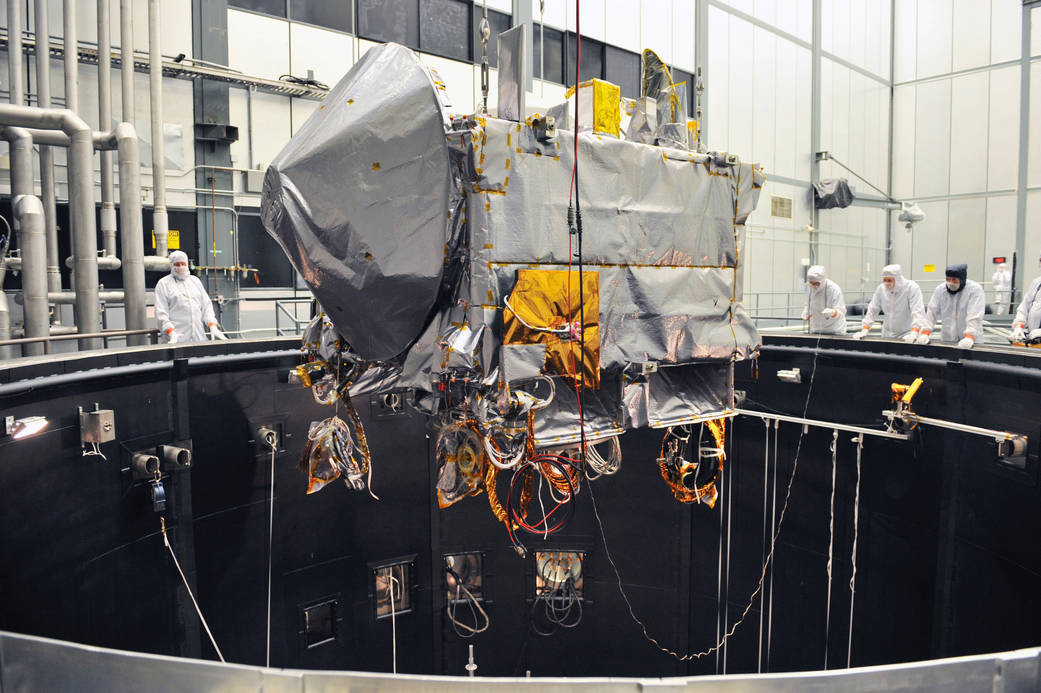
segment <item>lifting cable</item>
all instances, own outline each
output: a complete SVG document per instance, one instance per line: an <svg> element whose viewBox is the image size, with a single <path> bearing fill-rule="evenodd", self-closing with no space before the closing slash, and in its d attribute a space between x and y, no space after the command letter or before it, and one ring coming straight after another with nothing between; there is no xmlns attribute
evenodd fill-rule
<svg viewBox="0 0 1041 693"><path fill-rule="evenodd" d="M833 567L834 531L834 523L837 465L837 450L838 430L834 429L830 450L832 454L832 467L829 525L829 536L828 557L826 569L827 573L826 621L825 636L824 669L828 669L828 648L830 636L830 625Z"/></svg>
<svg viewBox="0 0 1041 693"><path fill-rule="evenodd" d="M160 519L162 536L164 545L169 551L175 566L190 597L200 620L218 657L222 663L226 661L223 656L203 615L200 607L195 597L169 541L166 530L165 518L161 516Z"/></svg>
<svg viewBox="0 0 1041 693"><path fill-rule="evenodd" d="M851 554L851 564L852 568L850 582L850 610L848 636L847 661L847 669L851 666L855 588L858 531L859 521L859 501L861 477L861 462L864 436L861 432L855 440L857 445L856 470L856 480L854 504L853 531L853 540Z"/></svg>

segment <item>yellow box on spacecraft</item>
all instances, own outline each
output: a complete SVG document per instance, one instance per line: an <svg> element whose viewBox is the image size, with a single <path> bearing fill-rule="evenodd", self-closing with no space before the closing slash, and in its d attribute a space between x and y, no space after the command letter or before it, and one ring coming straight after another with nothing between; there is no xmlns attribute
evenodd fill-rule
<svg viewBox="0 0 1041 693"><path fill-rule="evenodd" d="M579 130L590 129L597 133L610 135L620 137L621 109L621 94L619 85L595 78L582 82L578 86ZM568 98L574 93L574 86L568 92Z"/></svg>

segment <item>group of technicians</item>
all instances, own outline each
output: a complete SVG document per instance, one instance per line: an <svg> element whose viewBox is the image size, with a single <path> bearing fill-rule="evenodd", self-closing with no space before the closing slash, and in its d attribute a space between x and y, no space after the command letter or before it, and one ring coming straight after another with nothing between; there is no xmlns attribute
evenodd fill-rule
<svg viewBox="0 0 1041 693"><path fill-rule="evenodd" d="M907 343L930 344L935 321L941 320L940 340L968 349L984 341L983 320L986 308L985 292L980 284L967 278L967 264L958 263L947 266L945 283L936 287L928 304L924 304L921 289L917 283L903 276L900 265L887 265L882 272L882 282L875 291L863 319L860 331L853 335L853 339L864 339L881 313L883 325L881 337L888 339L901 339ZM841 288L827 277L824 266L814 265L807 271L807 299L802 315L812 333L844 335L846 331L846 308ZM1013 344L1041 338L1041 275L1032 282L1017 310L1010 337ZM1011 279L1009 275L1006 286L995 280L1000 305L1003 292L1011 291Z"/></svg>

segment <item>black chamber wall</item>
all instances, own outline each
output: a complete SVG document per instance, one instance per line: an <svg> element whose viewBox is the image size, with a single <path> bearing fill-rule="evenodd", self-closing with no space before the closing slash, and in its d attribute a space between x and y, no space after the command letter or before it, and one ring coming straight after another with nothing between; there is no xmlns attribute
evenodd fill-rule
<svg viewBox="0 0 1041 693"><path fill-rule="evenodd" d="M246 361L173 361L171 368L2 395L5 414L50 417L49 431L29 440L0 442L0 629L139 651L214 658L163 542L145 487L129 487L120 471L130 449L188 439L196 457L191 470L165 473L168 533L226 659L256 665L265 661L270 457L250 442L260 422L282 426L285 450L275 456L271 662L274 667L391 670L391 622L374 616L372 563L414 554L413 611L396 617L399 672L461 674L472 642L481 675L665 675L821 669L846 665L857 453L849 433L838 433L830 614L827 607L833 431L783 424L776 440L759 419L742 417L730 424L721 500L715 509L676 503L657 471L661 431L637 430L624 435L622 471L582 489L574 519L560 535L524 538L530 549L584 550L585 600L581 625L544 639L531 631L534 562L512 551L483 494L439 511L433 492L437 474L423 417L389 412L374 398L357 398L374 457L373 489L380 501L336 483L309 497L296 464L310 422L333 413L284 380L296 357L274 355ZM939 347L933 360L915 360L911 347L894 359L830 348L817 357L808 417L850 423L879 425L891 383L926 377L915 406L922 414L1029 433L1033 439L1026 471L999 463L991 441L958 433L925 428L913 443L867 438L861 461L852 665L869 665L1001 650L1037 644L1041 607L1033 596L1041 567L1037 478L1038 370L991 372L985 353L964 364ZM801 415L814 365L812 344L793 339L768 342L757 365L738 364L737 385L755 406ZM443 553L482 551L490 630L468 642L455 636L445 618ZM592 509L594 495L609 548L634 611L661 645L683 653L707 650L740 618L757 586L798 448L800 453L785 519L763 587L724 650L683 663L654 649L629 616ZM202 346L25 366L0 372L0 381L148 360L294 347L286 340L263 345ZM80 455L77 407L96 403L115 410L117 441L101 446L109 461ZM303 608L333 598L336 637L326 645L306 648ZM781 383L776 370L801 367L803 385Z"/></svg>

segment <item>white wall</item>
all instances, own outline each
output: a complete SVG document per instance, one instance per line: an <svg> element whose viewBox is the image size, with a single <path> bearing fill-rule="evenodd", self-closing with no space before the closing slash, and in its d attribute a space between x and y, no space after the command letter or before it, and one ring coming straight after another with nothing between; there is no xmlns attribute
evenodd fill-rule
<svg viewBox="0 0 1041 693"><path fill-rule="evenodd" d="M914 278L931 283L942 281L946 263L967 262L970 278L988 282L995 269L993 257L1010 257L1015 249L1016 196L1019 151L1028 145L1019 143L1021 14L1021 0L907 0L897 3L894 71L893 194L900 199L917 199L928 218L908 235L902 228L894 232L894 256ZM1031 164L1028 185L1041 187L1041 98L1031 93L1029 160ZM1038 226L1028 216L1028 245L1035 244ZM1035 62L1030 80L1041 90L1041 78ZM1028 250L1028 276L1034 272L1032 250ZM1039 37L1034 36L1031 53L1039 53ZM1033 27L1038 31L1038 12L1035 8Z"/></svg>

